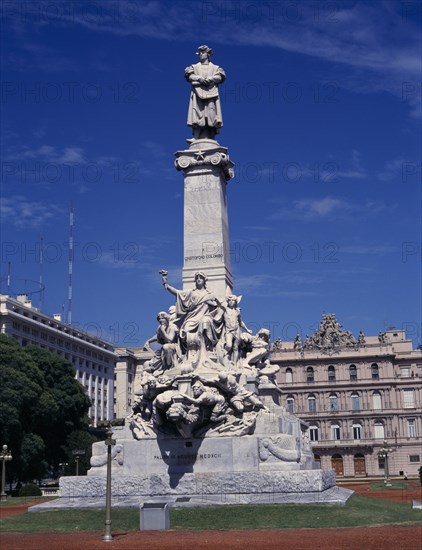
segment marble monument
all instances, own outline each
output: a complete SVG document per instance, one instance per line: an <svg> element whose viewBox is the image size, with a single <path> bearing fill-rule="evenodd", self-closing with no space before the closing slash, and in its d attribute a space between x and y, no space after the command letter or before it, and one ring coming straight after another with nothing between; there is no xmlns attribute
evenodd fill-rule
<svg viewBox="0 0 422 550"><path fill-rule="evenodd" d="M307 425L280 405L281 388L275 383L278 367L269 363L271 333L264 327L254 335L243 322L239 305L242 297L234 294L228 251L229 242L226 188L235 168L226 149L215 140L223 124L218 87L226 77L224 70L211 62L212 50L204 45L198 48L199 62L185 68L185 77L191 86L188 119L193 135L188 141L188 149L176 151L176 167L184 176L184 260L182 290L169 283L171 276L165 269L160 270L162 289L169 294L168 310L158 312L156 332L144 345L154 353L137 377L139 384L132 412L121 429L114 429L115 445L112 452L113 497L116 505L135 505L147 499L163 499L176 505L191 505L234 502L345 502L350 493L336 488L334 470L321 471L314 461ZM83 499L93 505L105 494L106 446L102 443L94 443L90 472L85 478L63 477L60 482L62 501L73 502Z"/></svg>

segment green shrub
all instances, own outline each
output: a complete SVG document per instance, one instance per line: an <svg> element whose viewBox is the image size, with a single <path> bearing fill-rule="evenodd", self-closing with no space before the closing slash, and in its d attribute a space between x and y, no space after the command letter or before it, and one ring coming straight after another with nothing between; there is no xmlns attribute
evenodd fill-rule
<svg viewBox="0 0 422 550"><path fill-rule="evenodd" d="M422 465L419 469L419 475L421 486L422 484Z"/></svg>
<svg viewBox="0 0 422 550"><path fill-rule="evenodd" d="M23 486L22 487L19 492L19 496L23 497L28 496L41 496L42 494L41 489L35 484L30 483Z"/></svg>

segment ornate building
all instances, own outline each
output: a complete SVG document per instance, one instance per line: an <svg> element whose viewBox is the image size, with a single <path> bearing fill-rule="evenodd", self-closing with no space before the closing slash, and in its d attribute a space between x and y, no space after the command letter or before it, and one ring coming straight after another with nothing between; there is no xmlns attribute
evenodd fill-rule
<svg viewBox="0 0 422 550"><path fill-rule="evenodd" d="M389 330L376 336L365 337L361 332L357 339L340 325L333 314L323 315L318 329L313 336L307 336L303 342L297 336L294 342L274 342L271 361L280 366L278 382L283 391L282 401L287 410L294 412L309 424L315 457L321 464L321 468L334 468L338 476L379 476L384 474L384 459L378 455L385 439L392 450L389 457L389 474L396 475L406 472L410 475L416 475L421 464L422 450L421 442L422 430L421 406L422 400L422 351L412 349L412 343L403 330Z"/></svg>

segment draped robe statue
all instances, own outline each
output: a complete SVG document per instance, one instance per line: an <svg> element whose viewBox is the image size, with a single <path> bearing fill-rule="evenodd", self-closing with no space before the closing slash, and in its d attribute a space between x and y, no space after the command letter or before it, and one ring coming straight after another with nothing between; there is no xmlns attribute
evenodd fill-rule
<svg viewBox="0 0 422 550"><path fill-rule="evenodd" d="M189 66L185 70L185 77L192 86L189 105L187 125L192 127L193 135L193 139L215 139L215 136L223 125L223 122L218 87L225 79L225 71L220 67L210 62L212 51L209 47L204 45L198 48L198 54L200 62Z"/></svg>

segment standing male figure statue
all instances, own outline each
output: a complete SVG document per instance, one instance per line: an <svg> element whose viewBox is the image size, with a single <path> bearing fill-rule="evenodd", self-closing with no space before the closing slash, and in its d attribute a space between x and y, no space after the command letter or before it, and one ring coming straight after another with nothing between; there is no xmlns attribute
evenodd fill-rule
<svg viewBox="0 0 422 550"><path fill-rule="evenodd" d="M188 114L188 119L187 124L192 127L193 139L215 139L215 136L223 125L221 106L219 96L218 85L224 81L226 77L224 70L220 67L211 63L212 49L205 45L203 45L198 48L199 63L188 66L185 70L185 77L192 86Z"/></svg>

